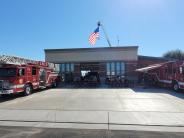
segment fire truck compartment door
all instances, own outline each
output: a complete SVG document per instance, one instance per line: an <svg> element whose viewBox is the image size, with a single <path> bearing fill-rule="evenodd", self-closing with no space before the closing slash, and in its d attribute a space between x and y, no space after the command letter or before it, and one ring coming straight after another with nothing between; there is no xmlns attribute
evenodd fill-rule
<svg viewBox="0 0 184 138"><path fill-rule="evenodd" d="M41 86L45 86L46 84L46 70L44 69L40 69L39 78L40 84Z"/></svg>

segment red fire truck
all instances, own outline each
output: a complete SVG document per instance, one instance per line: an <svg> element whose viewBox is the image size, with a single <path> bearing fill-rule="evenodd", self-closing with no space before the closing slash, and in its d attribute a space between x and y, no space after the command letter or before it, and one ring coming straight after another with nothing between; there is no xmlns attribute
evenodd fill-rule
<svg viewBox="0 0 184 138"><path fill-rule="evenodd" d="M13 94L17 93L22 92L26 95L27 95L31 94L32 90L38 89L42 89L48 87L56 87L58 79L58 73L53 72L53 69L49 67L47 62L40 62L22 59L22 58L6 56L0 56L0 94L2 95Z"/></svg>
<svg viewBox="0 0 184 138"><path fill-rule="evenodd" d="M136 71L141 73L143 77L144 76L146 75L148 76L148 80L157 85L166 87L170 87L177 91L180 89L184 89L184 61L169 61L164 63L151 65L147 67L139 69L136 70Z"/></svg>

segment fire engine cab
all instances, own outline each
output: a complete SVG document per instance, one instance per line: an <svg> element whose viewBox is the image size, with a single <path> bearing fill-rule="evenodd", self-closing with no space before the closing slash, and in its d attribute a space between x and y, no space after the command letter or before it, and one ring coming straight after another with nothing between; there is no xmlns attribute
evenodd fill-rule
<svg viewBox="0 0 184 138"><path fill-rule="evenodd" d="M38 89L42 89L48 87L56 87L58 79L58 73L54 72L52 68L50 66L49 68L49 63L45 62L28 60L21 58L9 56L0 56L0 94L2 95L13 94L22 92L26 95L27 95L31 94L32 90Z"/></svg>
<svg viewBox="0 0 184 138"><path fill-rule="evenodd" d="M146 75L148 76L148 80L152 83L160 86L169 87L173 88L176 92L177 91L180 89L184 89L184 61L169 61L164 63L151 65L147 67L139 69L136 70L136 71L141 73L143 76Z"/></svg>

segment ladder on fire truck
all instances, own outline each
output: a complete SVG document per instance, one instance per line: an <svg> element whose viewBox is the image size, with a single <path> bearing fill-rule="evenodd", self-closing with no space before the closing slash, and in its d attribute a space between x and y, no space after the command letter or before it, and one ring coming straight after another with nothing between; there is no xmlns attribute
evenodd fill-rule
<svg viewBox="0 0 184 138"><path fill-rule="evenodd" d="M31 63L36 64L36 61L23 58L12 56L4 55L0 55L0 64L8 64L21 65Z"/></svg>
<svg viewBox="0 0 184 138"><path fill-rule="evenodd" d="M38 64L38 61L36 61L32 60L19 57L13 56L4 55L0 55L0 66L1 64L5 64L20 65L24 65L30 63L34 64ZM58 67L56 67L57 65L53 63L48 62L48 67L54 70L54 71L58 71Z"/></svg>

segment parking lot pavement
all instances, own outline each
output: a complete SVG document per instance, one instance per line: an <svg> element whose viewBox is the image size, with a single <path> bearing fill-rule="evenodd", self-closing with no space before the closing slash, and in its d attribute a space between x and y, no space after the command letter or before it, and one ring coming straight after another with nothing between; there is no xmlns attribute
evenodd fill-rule
<svg viewBox="0 0 184 138"><path fill-rule="evenodd" d="M184 93L178 93L167 90L161 89L142 89L140 88L132 89L67 89L50 89L35 93L27 97L19 96L12 97L5 99L0 98L0 117L1 125L11 126L11 121L13 126L15 123L19 126L28 126L41 127L45 127L45 123L49 127L54 127L65 128L66 126L74 128L87 128L94 129L92 128L109 129L123 129L122 125L127 126L131 125L148 126L153 126L178 127L184 127Z"/></svg>

